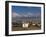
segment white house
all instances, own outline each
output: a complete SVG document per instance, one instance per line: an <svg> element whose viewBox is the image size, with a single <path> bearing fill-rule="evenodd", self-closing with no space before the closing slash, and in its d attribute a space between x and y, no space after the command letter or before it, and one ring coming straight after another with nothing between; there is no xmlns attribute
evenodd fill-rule
<svg viewBox="0 0 46 37"><path fill-rule="evenodd" d="M34 26L37 24L32 24Z"/></svg>
<svg viewBox="0 0 46 37"><path fill-rule="evenodd" d="M24 28L28 28L29 24L30 23L23 23L22 26Z"/></svg>

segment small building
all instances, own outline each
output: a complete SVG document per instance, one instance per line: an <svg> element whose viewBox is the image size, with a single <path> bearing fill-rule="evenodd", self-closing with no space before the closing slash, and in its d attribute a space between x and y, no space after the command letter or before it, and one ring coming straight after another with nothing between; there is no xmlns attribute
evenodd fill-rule
<svg viewBox="0 0 46 37"><path fill-rule="evenodd" d="M32 24L34 26L37 24Z"/></svg>
<svg viewBox="0 0 46 37"><path fill-rule="evenodd" d="M24 28L28 28L29 24L30 23L23 23L22 26Z"/></svg>

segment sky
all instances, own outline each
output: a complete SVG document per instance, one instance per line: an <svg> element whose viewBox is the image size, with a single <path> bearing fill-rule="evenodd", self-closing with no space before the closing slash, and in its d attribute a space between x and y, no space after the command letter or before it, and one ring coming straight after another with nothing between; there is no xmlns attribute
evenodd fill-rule
<svg viewBox="0 0 46 37"><path fill-rule="evenodd" d="M40 15L41 11L41 7L34 7L22 6L12 6L12 13L13 17L20 16L20 17L23 16L27 17L28 16L40 16L41 14Z"/></svg>

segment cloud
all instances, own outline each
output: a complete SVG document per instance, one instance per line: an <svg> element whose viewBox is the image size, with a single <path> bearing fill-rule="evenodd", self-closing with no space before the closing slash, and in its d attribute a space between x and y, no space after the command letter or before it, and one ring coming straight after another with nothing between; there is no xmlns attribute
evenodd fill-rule
<svg viewBox="0 0 46 37"><path fill-rule="evenodd" d="M14 12L12 13L12 17L24 17L22 16L27 17L38 16L42 15L39 13L34 13L36 14L29 12L25 14L23 13L21 14Z"/></svg>
<svg viewBox="0 0 46 37"><path fill-rule="evenodd" d="M23 16L28 17L33 15L31 12L30 13L22 14Z"/></svg>
<svg viewBox="0 0 46 37"><path fill-rule="evenodd" d="M35 13L34 16L39 16L37 17L41 16L41 13Z"/></svg>
<svg viewBox="0 0 46 37"><path fill-rule="evenodd" d="M18 17L22 16L21 15L15 12L13 12L12 15L12 17L20 16Z"/></svg>

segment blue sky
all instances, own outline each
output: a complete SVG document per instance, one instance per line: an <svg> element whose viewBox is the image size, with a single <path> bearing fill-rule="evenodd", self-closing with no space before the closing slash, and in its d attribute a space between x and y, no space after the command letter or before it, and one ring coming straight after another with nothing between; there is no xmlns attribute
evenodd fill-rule
<svg viewBox="0 0 46 37"><path fill-rule="evenodd" d="M39 15L40 15L41 11L41 7L33 7L21 6L12 6L12 12L14 16L18 15L19 16L24 16L22 15L27 16L31 16L34 15L32 16L37 15L35 16Z"/></svg>

